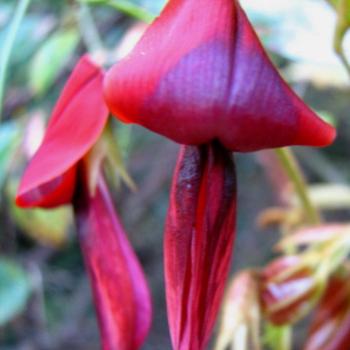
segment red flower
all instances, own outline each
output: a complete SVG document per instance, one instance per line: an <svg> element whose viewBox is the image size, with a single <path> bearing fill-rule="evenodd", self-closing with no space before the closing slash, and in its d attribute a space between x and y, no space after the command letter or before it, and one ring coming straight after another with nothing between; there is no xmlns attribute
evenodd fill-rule
<svg viewBox="0 0 350 350"><path fill-rule="evenodd" d="M229 153L218 143L198 147L190 146L184 146L181 150L175 172L170 199L170 204L165 232L165 272L168 315L174 349L181 350L190 350L203 349L208 341L217 315L230 265L233 247L236 204L236 186L233 162Z"/></svg>
<svg viewBox="0 0 350 350"><path fill-rule="evenodd" d="M291 145L301 145L324 146L330 144L335 136L335 130L316 116L284 82L268 58L246 16L236 0L170 0L163 12L154 22L132 52L108 72L105 83L105 91L106 99L111 111L123 121L139 124L183 144L194 145L205 144L217 138L228 149L241 152Z"/></svg>
<svg viewBox="0 0 350 350"><path fill-rule="evenodd" d="M126 236L114 211L112 203L100 168L95 189L91 189L91 180L88 153L100 137L108 119L108 110L103 100L102 85L104 75L100 68L95 66L86 55L78 63L67 83L54 110L41 146L27 167L21 182L16 200L17 204L23 207L52 207L72 203L75 211L80 242L86 265L90 275L102 338L103 350L136 350L140 348L148 332L151 321L151 307L149 291L139 263L127 240Z"/></svg>
<svg viewBox="0 0 350 350"><path fill-rule="evenodd" d="M324 146L330 144L336 135L334 129L316 116L287 85L270 62L246 16L236 0L170 0L161 15L153 23L131 53L108 71L104 84L104 91L109 109L121 120L128 123L136 123L185 145L198 146L182 148L175 173L166 227L165 248L165 259L167 299L170 326L173 344L176 350L199 350L204 348L208 340L216 315L227 273L234 233L235 201L234 171L227 150L243 152L290 145L303 145Z"/></svg>

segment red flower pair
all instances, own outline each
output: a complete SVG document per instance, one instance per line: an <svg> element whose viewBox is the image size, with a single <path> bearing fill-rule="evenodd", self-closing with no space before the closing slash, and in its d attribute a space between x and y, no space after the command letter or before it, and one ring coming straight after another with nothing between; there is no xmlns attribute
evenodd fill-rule
<svg viewBox="0 0 350 350"><path fill-rule="evenodd" d="M229 151L248 151L291 145L326 146L334 140L335 130L318 118L292 91L281 78L269 60L239 4L233 0L170 0L160 17L156 19L131 54L111 68L106 77L84 57L73 73L55 109L42 145L30 164L22 180L17 199L18 205L51 207L72 202L76 210L83 252L91 276L100 323L104 349L138 349L147 333L151 315L147 288L142 274L112 209L101 173L95 188L89 184L88 152L100 136L108 114L103 95L111 112L125 122L139 124L185 145L181 150L173 182L165 234L165 255L166 289L170 329L174 350L197 350L204 349L210 337L222 296L232 253L236 204L236 188L234 167Z"/></svg>

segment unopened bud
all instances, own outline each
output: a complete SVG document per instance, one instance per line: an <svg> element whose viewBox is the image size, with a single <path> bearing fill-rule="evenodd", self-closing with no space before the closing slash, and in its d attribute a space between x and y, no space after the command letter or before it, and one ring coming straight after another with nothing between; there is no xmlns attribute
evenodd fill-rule
<svg viewBox="0 0 350 350"><path fill-rule="evenodd" d="M285 256L277 259L268 265L262 272L261 295L263 308L265 315L270 322L276 325L281 325L293 323L301 318L311 309L318 291L316 280L313 276L312 271L308 266L303 263L301 257L296 256Z"/></svg>
<svg viewBox="0 0 350 350"><path fill-rule="evenodd" d="M307 340L305 345L304 350L341 350L349 349L350 339L350 285L349 274L341 276L334 276L330 279L327 287L317 307L314 317L312 321Z"/></svg>

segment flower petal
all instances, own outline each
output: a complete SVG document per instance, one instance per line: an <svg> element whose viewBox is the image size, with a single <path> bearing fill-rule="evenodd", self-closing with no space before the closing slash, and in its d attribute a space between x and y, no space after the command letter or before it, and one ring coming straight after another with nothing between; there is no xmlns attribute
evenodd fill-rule
<svg viewBox="0 0 350 350"><path fill-rule="evenodd" d="M261 273L261 291L260 291L262 307L266 317L269 321L275 325L284 325L294 323L302 318L311 310L318 295L317 282L313 275L313 271L308 267L304 265L302 259L297 255L288 255L276 259L264 268Z"/></svg>
<svg viewBox="0 0 350 350"><path fill-rule="evenodd" d="M103 73L101 69L89 60L88 56L83 56L75 68L66 85L54 110L43 141L37 152L30 162L25 172L20 185L16 201L19 206L26 207L38 206L47 207L52 207L70 202L73 194L75 181L75 164L85 155L101 134L108 117L108 111L103 98L102 89Z"/></svg>
<svg viewBox="0 0 350 350"><path fill-rule="evenodd" d="M313 319L311 325L306 343L303 350L344 350L349 348L350 340L350 290L349 275L345 275L343 276L332 276L329 281L326 289L318 305Z"/></svg>
<svg viewBox="0 0 350 350"><path fill-rule="evenodd" d="M136 350L140 348L148 333L151 324L152 312L149 289L138 260L129 243L113 207L109 193L101 175L94 195L88 195L88 186L81 188L76 197L74 204L81 247L90 277L98 316L103 350Z"/></svg>
<svg viewBox="0 0 350 350"><path fill-rule="evenodd" d="M166 292L169 322L173 345L175 350L199 350L204 348L208 341L215 321L222 297L226 280L229 270L233 247L236 206L236 186L234 166L229 152L216 142L212 144L199 147L183 146L180 153L174 177L165 231L165 262Z"/></svg>
<svg viewBox="0 0 350 350"><path fill-rule="evenodd" d="M335 130L316 116L285 83L268 58L244 12L235 0L171 0L160 16L151 26L133 51L125 59L118 63L108 72L105 82L105 93L107 102L112 112L123 121L137 123L183 144L197 145L206 143L218 138L224 146L235 151L247 151L291 145L303 145L324 146L332 142L335 136Z"/></svg>

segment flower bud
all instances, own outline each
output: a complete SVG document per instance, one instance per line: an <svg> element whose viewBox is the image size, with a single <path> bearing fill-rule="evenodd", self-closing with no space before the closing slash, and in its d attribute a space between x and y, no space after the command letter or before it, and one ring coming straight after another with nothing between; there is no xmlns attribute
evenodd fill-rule
<svg viewBox="0 0 350 350"><path fill-rule="evenodd" d="M282 325L296 322L306 314L314 304L314 299L317 295L317 284L315 279L312 274L312 270L303 264L301 258L297 256L285 256L275 260L266 267L262 272L261 296L263 308L265 315L270 322L276 325Z"/></svg>

